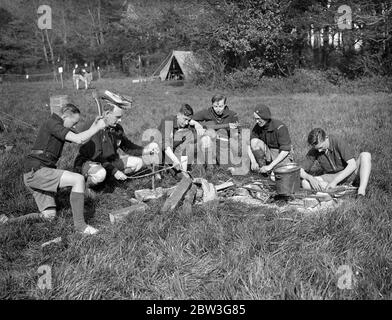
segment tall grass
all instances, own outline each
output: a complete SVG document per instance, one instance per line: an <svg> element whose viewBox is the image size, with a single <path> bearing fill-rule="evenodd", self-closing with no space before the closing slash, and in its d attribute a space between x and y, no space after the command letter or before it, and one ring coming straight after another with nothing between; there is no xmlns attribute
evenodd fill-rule
<svg viewBox="0 0 392 320"><path fill-rule="evenodd" d="M208 204L194 207L191 216L179 209L172 213L159 214L164 200L152 202L147 213L130 216L125 223L110 225L108 211L129 205L134 190L151 186L149 179L134 180L123 184L115 183L114 189L104 188L95 202L88 201L86 208L91 223L102 231L95 237L83 237L73 232L72 221L68 198L69 191L60 192L58 218L53 222L34 222L0 226L0 299L36 298L51 299L391 299L392 285L391 272L392 254L391 197L392 189L391 162L392 96L386 93L368 94L336 94L324 95L307 93L263 95L255 91L233 96L227 90L229 107L238 112L243 125L252 125L252 109L257 102L264 102L270 106L274 116L284 121L289 127L297 160L306 153L306 137L311 128L318 126L325 128L329 133L343 136L358 151L372 152L373 168L367 199L360 202L348 199L339 209L305 217L293 211L278 213L271 209L254 208L235 203ZM127 133L136 142L140 142L142 130L159 125L161 117L176 112L182 102L188 103L197 111L209 105L211 96L216 92L189 86L175 87L158 83L140 84L136 85L122 79L104 81L94 84L99 88L116 90L134 96L137 106L122 119ZM95 115L95 107L90 91L73 91L70 87L61 92L53 83L3 83L0 87L0 110L38 127L50 113L44 106L51 94L68 94L71 100L82 108L84 122ZM17 148L8 153L0 154L0 212L9 215L19 216L37 210L32 196L26 191L22 181L22 163L24 155L29 152L35 137L33 130L20 127L13 123L10 132L0 134L0 138L15 143ZM36 269L44 264L52 267L53 286L51 290L40 290L37 286L39 275ZM347 264L354 273L352 289L338 289L339 268ZM58 165L62 168L72 168L76 147L68 144ZM41 243L62 236L62 243L42 248ZM213 177L214 184L229 178L223 171ZM167 177L161 184L168 186L176 182L173 178Z"/></svg>

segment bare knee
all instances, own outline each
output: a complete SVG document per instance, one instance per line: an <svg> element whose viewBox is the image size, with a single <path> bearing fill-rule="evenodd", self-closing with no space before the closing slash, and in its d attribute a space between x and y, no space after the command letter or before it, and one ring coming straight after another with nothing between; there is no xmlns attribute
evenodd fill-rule
<svg viewBox="0 0 392 320"><path fill-rule="evenodd" d="M125 167L124 171L126 174L133 172L140 171L143 166L145 162L147 166L148 164L149 166L151 158L150 160L151 155L147 157L143 157L145 158L143 162L143 158L135 157L128 157L127 162L126 169Z"/></svg>
<svg viewBox="0 0 392 320"><path fill-rule="evenodd" d="M76 173L74 173L72 178L74 182L74 186L84 187L85 181L84 177L83 176L83 175Z"/></svg>
<svg viewBox="0 0 392 320"><path fill-rule="evenodd" d="M368 152L363 152L361 153L360 154L360 158L362 162L362 160L365 161L369 161L370 163L371 159L371 154Z"/></svg>
<svg viewBox="0 0 392 320"><path fill-rule="evenodd" d="M135 171L137 171L141 170L141 169L143 166L143 160L141 158L137 158L136 162L135 160L135 166L134 164Z"/></svg>
<svg viewBox="0 0 392 320"><path fill-rule="evenodd" d="M251 144L250 142L251 148L252 150L256 150L263 149L264 143L263 141L257 138L253 138L252 140L251 138Z"/></svg>
<svg viewBox="0 0 392 320"><path fill-rule="evenodd" d="M312 189L310 184L306 179L302 179L301 182L302 188L306 190L310 190Z"/></svg>
<svg viewBox="0 0 392 320"><path fill-rule="evenodd" d="M101 166L97 166L96 168L89 169L92 171L90 172L89 173L89 177L92 184L96 185L103 182L105 179L107 174L106 170L102 167Z"/></svg>
<svg viewBox="0 0 392 320"><path fill-rule="evenodd" d="M201 137L200 141L200 145L202 149L206 149L211 147L212 145L212 141L211 137L207 136L202 136L204 137Z"/></svg>

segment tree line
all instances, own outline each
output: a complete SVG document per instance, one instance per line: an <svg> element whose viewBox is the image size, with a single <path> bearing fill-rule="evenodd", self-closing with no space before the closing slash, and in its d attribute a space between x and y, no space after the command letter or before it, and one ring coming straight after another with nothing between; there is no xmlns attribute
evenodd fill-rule
<svg viewBox="0 0 392 320"><path fill-rule="evenodd" d="M69 72L75 63L89 62L93 67L99 66L116 69L131 75L150 75L171 50L192 50L198 55L209 71L218 74L242 74L253 77L276 76L289 76L299 68L308 68L324 70L334 70L349 77L380 75L390 75L392 71L392 2L388 0L217 0L88 0L84 1L70 0L49 0L43 3L39 0L2 0L0 7L0 67L8 72L22 73L32 69L39 70L62 66ZM52 30L40 30L37 25L38 14L36 9L42 4L48 4L52 9ZM339 24L339 8L343 5L349 7L351 15L351 28L342 28Z"/></svg>

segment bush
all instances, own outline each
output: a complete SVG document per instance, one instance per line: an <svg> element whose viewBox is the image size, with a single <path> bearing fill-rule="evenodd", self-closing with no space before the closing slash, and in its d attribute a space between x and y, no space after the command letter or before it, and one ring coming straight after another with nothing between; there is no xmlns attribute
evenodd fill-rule
<svg viewBox="0 0 392 320"><path fill-rule="evenodd" d="M225 79L225 75L224 68L225 70L225 65L222 60L214 56L205 50L201 50L197 52L196 51L195 56L199 64L200 68L192 70L192 81L195 85L199 85L207 87L220 87L224 86Z"/></svg>
<svg viewBox="0 0 392 320"><path fill-rule="evenodd" d="M257 87L260 85L260 81L262 77L262 71L252 67L242 70L236 70L235 72L227 74L225 77L225 84L227 88L234 89L245 89Z"/></svg>

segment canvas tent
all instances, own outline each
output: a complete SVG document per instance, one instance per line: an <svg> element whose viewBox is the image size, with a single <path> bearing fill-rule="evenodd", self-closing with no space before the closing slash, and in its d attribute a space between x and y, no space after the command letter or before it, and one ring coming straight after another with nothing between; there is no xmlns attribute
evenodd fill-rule
<svg viewBox="0 0 392 320"><path fill-rule="evenodd" d="M174 80L172 79L181 80L187 80L191 77L192 71L199 69L201 68L196 61L195 57L191 51L172 51L161 64L158 68L154 73L153 76L158 76L162 81L167 80Z"/></svg>

